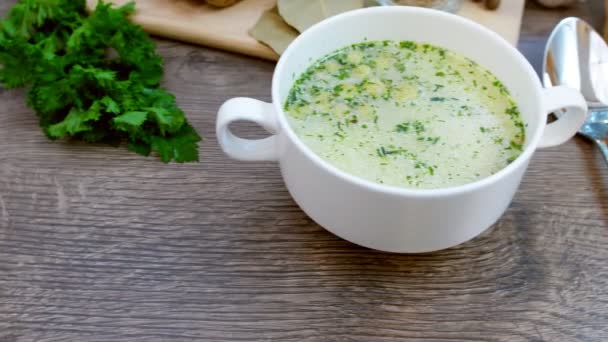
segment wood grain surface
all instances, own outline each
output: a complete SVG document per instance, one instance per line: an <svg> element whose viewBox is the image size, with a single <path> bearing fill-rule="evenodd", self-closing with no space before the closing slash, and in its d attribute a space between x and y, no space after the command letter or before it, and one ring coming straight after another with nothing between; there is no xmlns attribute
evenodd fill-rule
<svg viewBox="0 0 608 342"><path fill-rule="evenodd" d="M467 243L441 252L417 255L386 254L358 247L337 238L313 223L291 200L275 163L242 163L230 160L219 151L214 134L214 116L222 101L235 96L249 96L269 101L273 63L224 52L158 39L160 53L166 58L166 86L175 93L194 126L205 135L200 164L164 165L153 158L142 158L122 149L68 142L49 142L39 130L34 114L25 105L22 91L0 91L0 342L44 341L404 341L608 341L608 169L598 153L588 142L579 137L559 147L538 151L509 211L490 231ZM603 0L586 1L569 10L546 11L528 3L519 47L538 70L547 34L555 23L567 15L582 16L598 26L603 22ZM259 136L260 130L244 123L237 128L246 136ZM14 1L0 1L0 13L5 13Z"/></svg>

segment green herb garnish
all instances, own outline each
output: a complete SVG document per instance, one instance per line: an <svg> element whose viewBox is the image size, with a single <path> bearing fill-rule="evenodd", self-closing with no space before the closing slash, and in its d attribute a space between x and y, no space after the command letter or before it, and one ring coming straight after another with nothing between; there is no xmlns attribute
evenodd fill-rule
<svg viewBox="0 0 608 342"><path fill-rule="evenodd" d="M437 144L437 143L440 139L440 137L427 137L426 141L431 142L433 144Z"/></svg>
<svg viewBox="0 0 608 342"><path fill-rule="evenodd" d="M411 128L418 135L425 131L425 127L423 123L418 120L416 120L412 122L406 122L399 124L396 125L396 131L402 133L407 133Z"/></svg>
<svg viewBox="0 0 608 342"><path fill-rule="evenodd" d="M497 80L496 79L493 83L494 86L499 89L499 92L504 95L508 95L509 94L508 90L501 81Z"/></svg>
<svg viewBox="0 0 608 342"><path fill-rule="evenodd" d="M198 161L198 142L202 139L187 121L183 112L176 104L175 97L159 86L163 73L163 61L155 51L155 44L142 29L128 20L136 8L133 3L117 8L101 0L90 15L85 14L85 0L22 0L13 7L8 16L1 24L0 39L0 81L8 88L27 88L27 102L37 113L41 128L50 139L72 138L89 142L103 142L115 145L125 141L130 150L146 156L155 151L165 163L173 160L179 162Z"/></svg>
<svg viewBox="0 0 608 342"><path fill-rule="evenodd" d="M402 133L406 133L409 131L410 127L410 123L408 122L404 123L403 123L396 125L396 131Z"/></svg>
<svg viewBox="0 0 608 342"><path fill-rule="evenodd" d="M421 121L417 120L415 122L414 120L413 126L416 133L416 134L420 134L425 131L425 127L423 123Z"/></svg>
<svg viewBox="0 0 608 342"><path fill-rule="evenodd" d="M520 112L517 106L513 105L513 106L508 108L505 112L513 119L515 119L519 117L520 116Z"/></svg>
<svg viewBox="0 0 608 342"><path fill-rule="evenodd" d="M399 44L400 48L412 50L416 50L417 46L417 45L415 42L411 41L400 41Z"/></svg>
<svg viewBox="0 0 608 342"><path fill-rule="evenodd" d="M514 150L521 151L523 150L523 145L517 142L512 140L510 143L510 144L509 148Z"/></svg>

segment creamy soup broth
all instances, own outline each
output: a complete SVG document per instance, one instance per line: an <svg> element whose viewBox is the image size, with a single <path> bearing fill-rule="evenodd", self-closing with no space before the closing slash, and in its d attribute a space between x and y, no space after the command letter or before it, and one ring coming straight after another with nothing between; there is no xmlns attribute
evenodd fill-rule
<svg viewBox="0 0 608 342"><path fill-rule="evenodd" d="M400 187L429 189L457 186L472 182L496 173L518 157L522 150L525 139L525 131L518 108L505 86L493 74L470 59L441 47L409 41L379 41L360 43L338 50L314 63L296 79L284 106L291 126L304 143L319 156L343 171L374 182Z"/></svg>

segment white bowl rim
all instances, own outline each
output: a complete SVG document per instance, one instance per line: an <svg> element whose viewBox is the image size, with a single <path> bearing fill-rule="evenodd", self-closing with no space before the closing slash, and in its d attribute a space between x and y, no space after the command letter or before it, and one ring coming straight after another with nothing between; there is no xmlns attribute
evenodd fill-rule
<svg viewBox="0 0 608 342"><path fill-rule="evenodd" d="M292 143L311 160L331 174L348 182L371 191L399 196L416 197L433 197L450 196L473 192L492 184L521 168L530 160L540 141L545 126L545 122L540 122L527 142L523 152L511 163L499 171L489 176L476 181L457 186L431 189L423 189L407 188L377 183L341 170L316 154L298 137L287 121L279 95L279 77L290 55L297 51L301 41L322 32L328 24L355 16L378 15L389 13L401 12L404 16L417 15L425 15L434 17L438 20L450 21L473 28L481 35L485 35L501 44L504 49L503 53L508 53L513 61L518 63L521 69L526 72L534 90L534 94L528 95L537 97L537 106L535 115L541 115L536 119L541 120L545 114L542 102L542 85L533 68L524 56L514 47L500 35L473 21L453 14L437 10L410 6L380 6L354 10L337 15L324 20L314 25L299 35L287 48L279 60L275 69L272 81L272 99L279 124Z"/></svg>

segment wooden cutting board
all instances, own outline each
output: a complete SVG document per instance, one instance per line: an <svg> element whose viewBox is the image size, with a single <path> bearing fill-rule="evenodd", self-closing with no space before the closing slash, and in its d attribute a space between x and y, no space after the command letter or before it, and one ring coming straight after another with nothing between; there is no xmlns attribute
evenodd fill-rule
<svg viewBox="0 0 608 342"><path fill-rule="evenodd" d="M149 32L155 35L245 54L271 60L278 60L278 55L269 48L249 36L248 32L263 12L275 6L276 0L243 0L231 7L219 9L205 4L203 0L135 0L137 7L137 12L133 19L137 23L141 25ZM514 45L517 44L525 0L516 0L502 1L501 7L495 11L487 11L480 5L467 0L458 14L478 22L497 32ZM93 8L98 0L87 0L89 8ZM125 4L133 0L111 0L117 4Z"/></svg>

